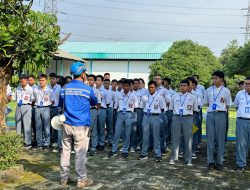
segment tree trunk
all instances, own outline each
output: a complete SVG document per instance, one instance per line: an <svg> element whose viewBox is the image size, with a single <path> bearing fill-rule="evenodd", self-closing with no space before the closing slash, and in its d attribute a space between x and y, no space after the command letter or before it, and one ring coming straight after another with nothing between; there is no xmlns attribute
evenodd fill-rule
<svg viewBox="0 0 250 190"><path fill-rule="evenodd" d="M6 130L5 114L6 105L8 101L6 94L7 86L11 78L12 74L12 63L8 64L10 60L4 59L6 60L0 60L1 61L0 70L0 134L5 132Z"/></svg>

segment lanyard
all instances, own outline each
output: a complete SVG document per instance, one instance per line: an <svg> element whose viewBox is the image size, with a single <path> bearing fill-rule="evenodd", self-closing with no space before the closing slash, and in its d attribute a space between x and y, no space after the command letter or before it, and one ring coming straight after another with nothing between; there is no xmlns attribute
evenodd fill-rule
<svg viewBox="0 0 250 190"><path fill-rule="evenodd" d="M54 89L53 87L53 92L55 93L57 88L57 84L56 84Z"/></svg>
<svg viewBox="0 0 250 190"><path fill-rule="evenodd" d="M130 97L130 92L129 95L125 103L124 99L125 100L124 98L126 97L123 95L123 108L125 108L128 101Z"/></svg>
<svg viewBox="0 0 250 190"><path fill-rule="evenodd" d="M247 106L250 102L250 100L248 100L246 91L245 93L246 100Z"/></svg>
<svg viewBox="0 0 250 190"><path fill-rule="evenodd" d="M39 95L41 99L40 101L43 101L45 94L46 88L45 91L43 93L43 97L41 94L42 88L40 92L39 90Z"/></svg>
<svg viewBox="0 0 250 190"><path fill-rule="evenodd" d="M155 94L150 104L149 101L149 94L148 97L148 104L149 108L148 106L149 110L155 98L156 94Z"/></svg>
<svg viewBox="0 0 250 190"><path fill-rule="evenodd" d="M23 98L24 90L21 86L21 99L20 97L21 101Z"/></svg>
<svg viewBox="0 0 250 190"><path fill-rule="evenodd" d="M223 85L222 87L216 97L215 98L214 89L214 85L213 88L213 94L214 102L216 102L216 100L221 92L223 88Z"/></svg>
<svg viewBox="0 0 250 190"><path fill-rule="evenodd" d="M182 103L181 100L181 94L180 96L180 100L181 106L182 108L188 95L188 92L184 99Z"/></svg>

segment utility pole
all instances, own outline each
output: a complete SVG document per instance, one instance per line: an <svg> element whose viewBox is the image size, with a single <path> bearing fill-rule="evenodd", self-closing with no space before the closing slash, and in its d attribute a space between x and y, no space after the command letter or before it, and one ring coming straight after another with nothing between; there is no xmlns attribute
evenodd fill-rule
<svg viewBox="0 0 250 190"><path fill-rule="evenodd" d="M247 15L244 15L247 17L246 21L246 25L245 30L246 28L245 33L245 43L247 43L250 39L250 0L248 3L248 8L241 9L243 10L247 10Z"/></svg>
<svg viewBox="0 0 250 190"><path fill-rule="evenodd" d="M44 7L43 12L49 14L56 15L57 13L57 0L44 0Z"/></svg>

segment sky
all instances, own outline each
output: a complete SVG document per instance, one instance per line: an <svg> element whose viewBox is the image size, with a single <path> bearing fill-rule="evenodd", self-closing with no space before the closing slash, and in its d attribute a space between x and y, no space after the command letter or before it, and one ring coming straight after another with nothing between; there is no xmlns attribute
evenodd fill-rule
<svg viewBox="0 0 250 190"><path fill-rule="evenodd" d="M72 33L68 41L108 42L119 41L131 41L160 42L172 42L179 40L190 39L201 44L209 47L214 52L216 56L220 55L222 49L226 47L231 40L236 39L240 45L244 44L245 37L246 15L248 10L241 10L248 7L248 0L57 0L57 12L58 22L61 27L61 36L63 37L67 33ZM35 0L33 7L34 10L43 11L44 5L44 0Z"/></svg>

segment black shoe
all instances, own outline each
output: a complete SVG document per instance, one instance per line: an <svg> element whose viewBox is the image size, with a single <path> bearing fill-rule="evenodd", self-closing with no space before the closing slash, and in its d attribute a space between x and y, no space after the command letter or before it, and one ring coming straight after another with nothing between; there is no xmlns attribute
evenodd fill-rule
<svg viewBox="0 0 250 190"><path fill-rule="evenodd" d="M117 155L117 153L112 152L111 150L108 155L108 157L116 157Z"/></svg>
<svg viewBox="0 0 250 190"><path fill-rule="evenodd" d="M103 151L104 150L104 146L99 146L98 149L99 151Z"/></svg>
<svg viewBox="0 0 250 190"><path fill-rule="evenodd" d="M214 163L210 163L207 165L207 169L210 170L214 168Z"/></svg>
<svg viewBox="0 0 250 190"><path fill-rule="evenodd" d="M112 147L112 143L110 142L108 146L111 147Z"/></svg>
<svg viewBox="0 0 250 190"><path fill-rule="evenodd" d="M122 153L122 155L124 158L128 158L128 153Z"/></svg>
<svg viewBox="0 0 250 190"><path fill-rule="evenodd" d="M223 171L223 165L219 164L216 164L215 169L219 171Z"/></svg>
<svg viewBox="0 0 250 190"><path fill-rule="evenodd" d="M157 156L155 159L156 162L161 162L162 161L161 157Z"/></svg>
<svg viewBox="0 0 250 190"><path fill-rule="evenodd" d="M50 147L48 146L44 146L43 149L43 150L47 151L50 150Z"/></svg>
<svg viewBox="0 0 250 190"><path fill-rule="evenodd" d="M90 156L92 156L96 155L96 151L92 150L90 150Z"/></svg>
<svg viewBox="0 0 250 190"><path fill-rule="evenodd" d="M138 160L144 160L148 159L148 156L142 155L141 154L138 158Z"/></svg>
<svg viewBox="0 0 250 190"><path fill-rule="evenodd" d="M240 167L238 165L236 171L240 173L244 171L246 169L244 167Z"/></svg>

